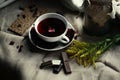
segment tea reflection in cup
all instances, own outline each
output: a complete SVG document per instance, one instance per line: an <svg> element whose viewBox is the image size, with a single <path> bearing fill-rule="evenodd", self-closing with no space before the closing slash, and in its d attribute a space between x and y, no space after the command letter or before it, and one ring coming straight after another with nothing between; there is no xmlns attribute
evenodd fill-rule
<svg viewBox="0 0 120 80"><path fill-rule="evenodd" d="M69 39L66 35L68 28L68 26L67 21L65 17L59 14L55 13L48 13L44 14L38 17L34 23L33 24L34 28L35 26L35 30L38 36L43 40L47 42L58 42L65 43L63 44L69 43L70 40Z"/></svg>

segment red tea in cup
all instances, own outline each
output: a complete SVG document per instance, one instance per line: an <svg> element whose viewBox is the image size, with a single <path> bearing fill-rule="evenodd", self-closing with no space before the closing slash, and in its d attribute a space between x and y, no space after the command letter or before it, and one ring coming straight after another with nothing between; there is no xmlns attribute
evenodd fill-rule
<svg viewBox="0 0 120 80"><path fill-rule="evenodd" d="M52 37L58 36L65 32L66 28L66 26L62 20L55 18L47 18L43 20L39 23L37 28L39 33L45 36Z"/></svg>
<svg viewBox="0 0 120 80"><path fill-rule="evenodd" d="M70 41L68 37L67 38L66 34L68 30L68 22L65 17L59 14L55 13L47 13L45 14L44 14L38 17L36 21L33 23L35 28L35 30L37 34L39 37L40 38L45 41L50 42L55 42L68 43Z"/></svg>

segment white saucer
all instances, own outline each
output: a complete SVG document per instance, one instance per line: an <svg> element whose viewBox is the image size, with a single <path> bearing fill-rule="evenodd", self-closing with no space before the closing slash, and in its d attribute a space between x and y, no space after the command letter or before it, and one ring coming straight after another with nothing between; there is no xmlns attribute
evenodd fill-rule
<svg viewBox="0 0 120 80"><path fill-rule="evenodd" d="M49 43L44 41L39 38L38 38L37 34L34 33L36 33L34 27L31 27L29 30L29 34L28 32L30 42L36 47L39 49L47 51L55 51L63 49L70 45L74 39L75 30L73 26L68 22L69 27L68 31L66 35L68 35L70 39L70 42L66 44L61 43L59 42ZM72 31L70 34L70 29ZM34 37L34 38L33 39L33 37Z"/></svg>

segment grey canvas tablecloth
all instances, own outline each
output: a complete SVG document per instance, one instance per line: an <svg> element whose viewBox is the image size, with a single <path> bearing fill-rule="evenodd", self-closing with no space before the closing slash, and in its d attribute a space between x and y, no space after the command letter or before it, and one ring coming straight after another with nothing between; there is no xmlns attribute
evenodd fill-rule
<svg viewBox="0 0 120 80"><path fill-rule="evenodd" d="M99 61L99 62L96 63L97 67L96 69L92 68L94 67L92 66L85 68L82 66L80 66L73 61L75 60L71 60L70 62L70 65L72 70L72 74L68 75L65 75L63 71L63 70L58 74L53 74L51 69L39 69L39 67L42 62L42 58L47 54L48 54L45 58L44 60L58 59L58 55L59 55L61 51L51 52L43 52L45 51L31 49L28 45L28 41L26 39L25 41L21 43L22 40L23 40L23 37L18 36L6 33L1 31L0 34L0 44L1 42L0 49L0 58L3 62L5 61L9 63L9 66L11 66L15 69L19 69L22 77L22 80L120 80L120 61L119 63L120 55L119 53L120 47L118 46L108 51L103 55ZM23 48L21 52L18 52L17 46L19 46L21 44L23 45ZM10 45L10 41L14 41L14 44L12 45ZM2 74L0 74L1 77ZM6 73L7 75L7 72Z"/></svg>
<svg viewBox="0 0 120 80"><path fill-rule="evenodd" d="M52 52L48 52L37 49L29 42L29 39L27 39L23 40L24 37L22 36L18 36L14 34L7 31L7 28L13 23L16 18L16 15L20 13L21 12L18 8L19 5L23 5L26 3L22 2L25 0L20 0L22 1L17 1L14 3L2 9L0 9L0 25L1 29L0 34L0 80L6 80L8 78L11 80L120 80L120 46L116 46L104 53L106 54L102 55L98 62L96 62L96 69L93 68L93 66L88 67L84 68L82 65L78 65L74 60L70 60L70 64L72 71L72 73L68 75L64 74L64 72L62 69L59 74L54 74L52 71L52 69L39 69L39 67L42 62L43 58L44 58L45 61L53 59L59 59L59 54L65 49L58 51ZM74 14L68 14L70 15L65 14L66 18L75 26L81 26L80 22L79 24L80 18L78 18L76 19ZM21 45L23 46L21 51L19 51L18 52L20 44ZM92 37L87 37L84 39L92 40ZM82 28L79 28L79 31L82 32ZM13 44L9 44L12 40ZM82 38L80 38L80 40L85 40ZM43 57L46 55L47 55L45 58ZM53 5L56 6L58 5ZM55 7L50 7L53 8Z"/></svg>

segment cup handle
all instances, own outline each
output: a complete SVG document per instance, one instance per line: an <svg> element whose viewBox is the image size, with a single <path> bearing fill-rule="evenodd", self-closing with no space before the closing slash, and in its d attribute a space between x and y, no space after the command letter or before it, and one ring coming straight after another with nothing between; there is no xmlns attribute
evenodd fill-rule
<svg viewBox="0 0 120 80"><path fill-rule="evenodd" d="M59 41L62 43L66 44L71 41L70 40L67 36L66 36L63 36L61 40Z"/></svg>

